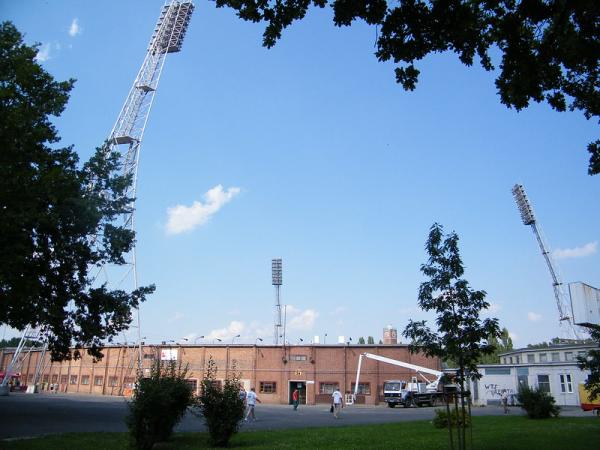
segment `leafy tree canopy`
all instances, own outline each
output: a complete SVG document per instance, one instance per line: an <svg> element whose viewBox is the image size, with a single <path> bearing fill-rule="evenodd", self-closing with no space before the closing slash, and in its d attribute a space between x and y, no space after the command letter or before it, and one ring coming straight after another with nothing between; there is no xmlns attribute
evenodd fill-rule
<svg viewBox="0 0 600 450"><path fill-rule="evenodd" d="M15 338L7 339L9 340L5 339L0 340L0 348L6 348L17 347L19 344L21 339L18 337L13 337ZM40 342L31 340L26 340L24 345L26 346L24 347L39 347L42 345Z"/></svg>
<svg viewBox="0 0 600 450"><path fill-rule="evenodd" d="M281 38L283 30L297 20L303 19L311 6L323 8L329 5L334 13L333 21L336 26L349 26L358 19L378 28L375 56L381 61L393 61L398 65L395 70L396 79L406 90L414 90L420 73L415 64L429 54L450 51L456 53L463 64L470 66L477 60L487 72L495 69L490 52L500 51L499 74L495 82L502 104L520 110L527 107L531 101L538 102L547 101L556 111L581 110L588 119L600 116L600 101L598 65L600 50L600 3L596 0L405 0L391 2L379 0L214 0L217 6L234 8L241 19L254 22L267 22L263 37L263 45L270 48ZM600 139L588 145L590 156L588 174L600 174Z"/></svg>
<svg viewBox="0 0 600 450"><path fill-rule="evenodd" d="M131 200L124 195L131 178L118 175L120 155L99 148L89 161L82 165L72 147L52 148L60 139L50 119L60 115L65 107L75 80L58 82L35 61L38 47L25 45L19 32L10 22L0 23L0 168L0 310L0 323L19 329L29 326L40 327L47 337L52 357L56 360L80 356L79 349L85 346L94 357L100 358L102 343L126 328L131 321L131 308L136 307L155 287L144 287L132 292L109 289L105 286L94 286L90 270L106 263L124 264L123 255L133 247L134 235L128 230L113 224L115 218L129 209ZM73 344L77 348L73 356L69 349Z"/></svg>

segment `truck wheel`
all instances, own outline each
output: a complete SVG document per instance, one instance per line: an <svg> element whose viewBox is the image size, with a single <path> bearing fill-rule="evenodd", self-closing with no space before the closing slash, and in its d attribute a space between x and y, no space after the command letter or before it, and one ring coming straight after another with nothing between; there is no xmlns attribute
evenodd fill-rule
<svg viewBox="0 0 600 450"><path fill-rule="evenodd" d="M395 406L395 404L393 403L388 403L388 407L390 408L394 408Z"/></svg>

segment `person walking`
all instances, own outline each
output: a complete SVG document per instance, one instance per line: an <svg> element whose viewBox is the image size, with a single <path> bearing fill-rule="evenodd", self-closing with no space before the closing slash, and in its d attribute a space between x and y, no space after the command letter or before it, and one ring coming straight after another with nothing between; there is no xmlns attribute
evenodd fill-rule
<svg viewBox="0 0 600 450"><path fill-rule="evenodd" d="M293 408L294 411L296 411L298 407L299 403L299 390L297 389L295 389L292 394Z"/></svg>
<svg viewBox="0 0 600 450"><path fill-rule="evenodd" d="M248 419L251 415L252 422L256 420L255 413L255 408L256 402L261 403L260 399L257 396L255 392L255 388L251 388L251 390L247 393L246 397L247 411L245 421L248 421Z"/></svg>
<svg viewBox="0 0 600 450"><path fill-rule="evenodd" d="M504 409L504 414L506 414L509 412L508 403L508 390L504 389L501 395L501 403Z"/></svg>
<svg viewBox="0 0 600 450"><path fill-rule="evenodd" d="M332 395L332 400L334 411L334 416L337 420L339 418L339 414L341 410L342 407L343 409L343 397L339 389L340 388L336 386L336 388Z"/></svg>

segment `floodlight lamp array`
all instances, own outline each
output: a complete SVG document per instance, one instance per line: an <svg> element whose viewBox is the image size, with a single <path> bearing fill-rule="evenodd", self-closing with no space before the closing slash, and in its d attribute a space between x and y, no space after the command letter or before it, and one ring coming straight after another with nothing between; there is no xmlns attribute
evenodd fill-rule
<svg viewBox="0 0 600 450"><path fill-rule="evenodd" d="M282 284L282 259L278 258L279 259L273 259L272 262L272 285L281 286Z"/></svg>
<svg viewBox="0 0 600 450"><path fill-rule="evenodd" d="M513 187L512 192L514 197L517 205L519 209L522 220L525 225L531 225L535 224L535 219L534 215L533 210L522 185L517 184Z"/></svg>
<svg viewBox="0 0 600 450"><path fill-rule="evenodd" d="M191 1L174 1L164 6L153 34L149 48L150 51L161 53L172 53L180 51L194 7Z"/></svg>

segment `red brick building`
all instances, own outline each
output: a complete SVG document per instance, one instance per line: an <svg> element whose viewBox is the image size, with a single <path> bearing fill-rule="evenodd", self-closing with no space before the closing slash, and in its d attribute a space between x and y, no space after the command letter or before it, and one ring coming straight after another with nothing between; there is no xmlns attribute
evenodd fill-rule
<svg viewBox="0 0 600 450"><path fill-rule="evenodd" d="M291 394L296 387L301 391L301 404L330 403L331 394L337 385L344 392L353 393L359 354L368 352L426 367L441 370L441 364L438 359L428 358L420 354L410 354L406 345L321 345L263 346L236 344L232 345L144 345L142 350L144 371L148 373L152 362L157 359L175 359L189 366L188 380L197 392L209 357L213 359L218 369L217 380L224 380L235 371L247 390L254 386L261 402L286 404L291 402ZM95 363L87 353L81 359L55 363L50 362L47 354L39 367L40 350L34 350L28 353L16 369L21 384L33 384L36 371L40 367L39 389L64 392L106 395L128 395L135 381L138 354L137 347L111 346L104 349L104 359ZM384 380L395 379L409 380L417 374L410 370L364 358L360 377L357 403L375 404L382 400L382 388ZM4 372L12 357L13 349L4 349L0 357L0 369Z"/></svg>

